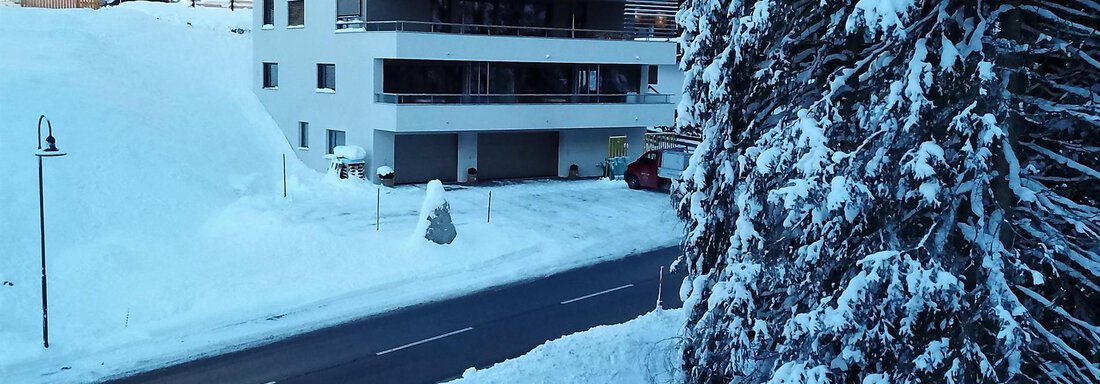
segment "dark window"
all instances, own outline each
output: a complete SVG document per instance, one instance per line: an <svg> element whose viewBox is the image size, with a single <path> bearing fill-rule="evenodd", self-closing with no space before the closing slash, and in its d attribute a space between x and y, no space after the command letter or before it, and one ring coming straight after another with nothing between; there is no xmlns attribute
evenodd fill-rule
<svg viewBox="0 0 1100 384"><path fill-rule="evenodd" d="M345 145L345 132L341 131L333 130L327 130L327 154L333 154L334 148L338 146L342 146Z"/></svg>
<svg viewBox="0 0 1100 384"><path fill-rule="evenodd" d="M278 63L263 63L263 88L278 88Z"/></svg>
<svg viewBox="0 0 1100 384"><path fill-rule="evenodd" d="M659 68L658 66L650 65L648 68L648 85L654 85L658 84Z"/></svg>
<svg viewBox="0 0 1100 384"><path fill-rule="evenodd" d="M504 103L583 102L625 102L627 94L637 94L642 90L640 65L619 65L489 62L432 61L427 60L383 60L382 92L390 94L403 94L398 102L428 102L445 103L458 102L473 103L490 101ZM495 96L489 99L476 97L483 95ZM575 95L583 97L566 97L570 95ZM495 97L507 95L516 97Z"/></svg>
<svg viewBox="0 0 1100 384"><path fill-rule="evenodd" d="M299 148L309 148L309 126L308 122L299 122Z"/></svg>
<svg viewBox="0 0 1100 384"><path fill-rule="evenodd" d="M304 0L291 0L287 2L288 6L288 26L304 26Z"/></svg>
<svg viewBox="0 0 1100 384"><path fill-rule="evenodd" d="M336 73L334 64L317 64L317 89L336 90Z"/></svg>
<svg viewBox="0 0 1100 384"><path fill-rule="evenodd" d="M640 89L640 66L634 65L600 65L600 94L619 94L638 93Z"/></svg>
<svg viewBox="0 0 1100 384"><path fill-rule="evenodd" d="M337 0L337 16L339 17L362 16L362 0Z"/></svg>
<svg viewBox="0 0 1100 384"><path fill-rule="evenodd" d="M274 0L263 0L263 25L274 25Z"/></svg>

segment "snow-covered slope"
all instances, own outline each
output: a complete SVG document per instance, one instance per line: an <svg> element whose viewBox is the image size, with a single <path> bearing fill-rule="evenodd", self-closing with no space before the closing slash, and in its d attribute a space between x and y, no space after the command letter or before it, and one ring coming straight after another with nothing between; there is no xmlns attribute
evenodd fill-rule
<svg viewBox="0 0 1100 384"><path fill-rule="evenodd" d="M408 244L425 194L422 185L377 191L369 184L329 181L295 161L288 144L250 90L250 34L231 31L248 27L250 13L216 9L192 9L182 4L129 3L96 11L0 8L0 382L84 382L254 343L424 301L438 299L675 243L680 231L665 194L628 190L620 181L533 182L494 187L492 223L485 223L487 188L457 188L446 191L459 237L445 248L424 242ZM51 348L41 348L35 124L40 113L50 116L59 145L69 156L46 160L45 175L49 263ZM282 198L281 155L288 153L290 198ZM381 196L380 230L375 229L375 202Z"/></svg>
<svg viewBox="0 0 1100 384"><path fill-rule="evenodd" d="M590 383L613 384L638 384L651 383L672 384L682 382L679 372L682 344L680 337L685 319L683 309L653 311L627 323L600 327L566 336L546 343L520 357L497 364L487 369L480 370L470 369L459 379L448 384L507 384L516 383L539 384L581 384Z"/></svg>
<svg viewBox="0 0 1100 384"><path fill-rule="evenodd" d="M187 257L194 233L208 217L249 190L275 188L280 157L288 146L271 119L249 90L249 36L229 31L248 24L249 14L129 2L123 6L96 11L0 8L0 251L0 279L15 284L0 290L0 344L6 345L1 361L27 351L39 352L23 343L38 343L39 316L32 316L39 299L36 128L39 113L51 119L59 147L69 155L45 161L45 180L52 330L60 348L86 332L89 324L125 322L127 308L150 304L158 316L171 316L180 304L147 295L162 290L143 287L151 270L184 270L198 260ZM159 283L183 291L190 284L185 276L160 275Z"/></svg>

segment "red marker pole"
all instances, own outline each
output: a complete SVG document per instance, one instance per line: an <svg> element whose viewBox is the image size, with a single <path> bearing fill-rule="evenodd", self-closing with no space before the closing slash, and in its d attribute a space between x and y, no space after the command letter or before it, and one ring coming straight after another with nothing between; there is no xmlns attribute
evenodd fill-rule
<svg viewBox="0 0 1100 384"><path fill-rule="evenodd" d="M659 288L656 306L657 310L662 308L662 301L661 299L663 291L663 266L660 267L659 282Z"/></svg>

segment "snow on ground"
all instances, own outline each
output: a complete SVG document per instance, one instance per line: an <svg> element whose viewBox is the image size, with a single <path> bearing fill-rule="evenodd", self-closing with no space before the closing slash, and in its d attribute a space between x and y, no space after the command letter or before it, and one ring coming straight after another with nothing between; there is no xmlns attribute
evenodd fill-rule
<svg viewBox="0 0 1100 384"><path fill-rule="evenodd" d="M678 372L682 354L681 333L685 319L685 311L681 309L655 311L623 324L598 327L547 342L524 355L481 370L468 370L461 378L448 384L506 384L517 383L540 384L571 384L590 383L613 384L672 384L681 382Z"/></svg>
<svg viewBox="0 0 1100 384"><path fill-rule="evenodd" d="M249 27L249 13L174 4L128 3L95 11L0 8L0 378L15 383L89 381L337 323L374 313L524 279L676 243L680 229L665 194L629 190L620 182L591 180L506 183L474 188L451 186L446 193L459 236L451 246L407 242L415 227L424 195L423 185L379 189L364 183L332 180L300 166L285 139L250 90L250 35L229 30ZM69 155L45 160L45 178L49 268L51 348L44 350L41 341L35 125L41 112L52 120L59 147ZM281 155L288 154L290 197L282 198ZM492 223L485 223L488 190L493 189Z"/></svg>

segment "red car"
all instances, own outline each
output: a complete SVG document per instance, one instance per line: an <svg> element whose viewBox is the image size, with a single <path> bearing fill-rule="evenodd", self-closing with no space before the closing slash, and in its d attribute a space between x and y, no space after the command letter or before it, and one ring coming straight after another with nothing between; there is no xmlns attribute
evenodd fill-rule
<svg viewBox="0 0 1100 384"><path fill-rule="evenodd" d="M648 151L635 161L627 166L624 179L630 189L661 189L674 178L678 178L687 167L691 154L687 149L679 148L675 149L663 149Z"/></svg>

